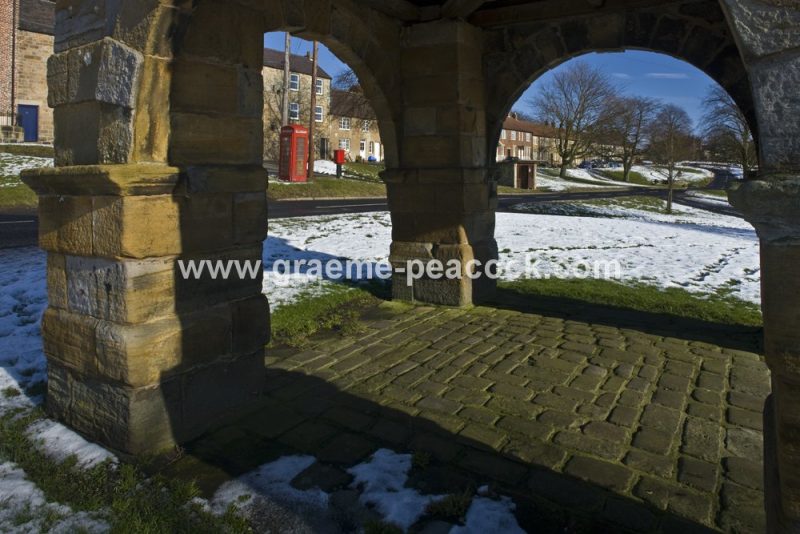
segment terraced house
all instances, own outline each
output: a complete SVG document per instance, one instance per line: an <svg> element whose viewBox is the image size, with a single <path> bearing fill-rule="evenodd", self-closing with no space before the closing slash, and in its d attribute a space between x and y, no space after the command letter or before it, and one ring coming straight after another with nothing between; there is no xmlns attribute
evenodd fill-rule
<svg viewBox="0 0 800 534"><path fill-rule="evenodd" d="M504 121L497 147L496 160L501 161L511 158L527 161L536 161L547 165L556 166L561 164L561 158L557 149L557 136L552 126L521 119L518 114L511 112ZM579 159L573 163L578 164L583 161Z"/></svg>
<svg viewBox="0 0 800 534"><path fill-rule="evenodd" d="M316 127L315 142L317 159L331 159L333 150L344 149L349 160L364 159L383 160L383 149L375 113L357 86L347 91L333 88L333 78L322 68L317 65L316 102L313 114ZM265 49L263 73L264 85L264 155L266 161L276 161L278 156L283 88L284 51ZM289 120L291 124L309 125L312 115L310 99L312 83L313 63L310 57L292 54L290 58L289 101Z"/></svg>
<svg viewBox="0 0 800 534"><path fill-rule="evenodd" d="M6 0L0 7L0 141L52 142L54 136L53 123L53 113L48 104L47 71L47 60L53 51L53 37L55 2L47 0Z"/></svg>

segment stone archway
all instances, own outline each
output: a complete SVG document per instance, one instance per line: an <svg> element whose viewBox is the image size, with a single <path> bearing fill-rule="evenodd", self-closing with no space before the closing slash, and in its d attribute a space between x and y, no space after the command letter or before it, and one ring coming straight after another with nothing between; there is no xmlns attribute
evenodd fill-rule
<svg viewBox="0 0 800 534"><path fill-rule="evenodd" d="M493 44L485 56L488 79L493 81L487 88L489 104L487 119L490 126L490 142L498 141L502 122L508 111L530 84L545 72L570 59L592 52L622 51L635 49L663 53L685 61L702 71L722 86L733 97L756 131L755 111L747 72L718 0L690 1L653 5L637 9L611 11L598 17L596 13L540 21L489 31Z"/></svg>
<svg viewBox="0 0 800 534"><path fill-rule="evenodd" d="M800 278L795 267L800 257L800 101L796 90L800 77L800 12L794 3L778 0L720 0L677 1L625 0L604 2L499 0L431 2L427 0L197 0L193 2L77 0L57 3L56 53L49 62L50 102L55 108L57 169L27 174L26 180L40 195L41 246L48 252L49 307L42 324L49 366L48 407L55 416L105 445L130 453L153 451L198 434L250 400L259 385L268 308L253 280L218 285L182 283L176 275L176 257L259 258L264 229L264 175L259 169L260 101L256 54L263 32L280 28L325 40L357 71L380 116L383 137L396 142L386 175L393 221L392 262L497 258L494 230L495 191L488 175L488 155L506 108L535 71L519 72L516 65L547 67L584 49L646 48L677 55L711 74L756 120L761 160L760 177L731 193L735 203L757 227L762 242L763 298L767 360L773 372L773 395L766 410L768 491L772 531L795 531L800 521L800 423L795 406L800 395L800 316L795 298L800 292ZM491 282L424 279L406 287L401 276L395 280L394 297L463 306L492 293Z"/></svg>

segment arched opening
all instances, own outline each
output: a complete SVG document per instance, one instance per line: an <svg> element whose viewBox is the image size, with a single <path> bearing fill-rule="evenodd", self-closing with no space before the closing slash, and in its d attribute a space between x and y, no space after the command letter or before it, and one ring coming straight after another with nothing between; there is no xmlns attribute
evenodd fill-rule
<svg viewBox="0 0 800 534"><path fill-rule="evenodd" d="M571 423L557 433L554 441L565 448L600 455L604 466L634 470L645 457L650 477L614 489L703 524L724 529L739 522L757 530L764 523L762 485L745 487L733 479L732 466L744 462L757 474L763 466L737 444L761 442L761 409L772 388L761 342L761 264L758 236L752 226L729 206L724 188L744 183L741 173L734 179L728 168L715 166L706 150L693 150L690 142L674 162L681 175L672 176L681 192L671 215L665 214L667 192L661 169L666 165L654 148L664 118L654 109L633 173L637 179L619 182L622 160L606 123L625 110L615 107L603 112L603 103L620 97L612 92L581 91L581 106L597 98L596 115L575 120L596 121L597 136L577 127L568 135L564 110L571 107L556 92L569 82L577 94L582 81L615 86L614 72L625 78L624 99L660 98L659 106L688 108L683 134L687 139L704 137L707 113L702 101L722 87L690 64L659 54L570 54L548 63L547 71L534 66L536 81L529 87L530 77L509 93L516 101L503 103L504 121L487 134L493 144L488 152L501 186L496 235L501 265L523 265L499 284L498 299L507 308L544 316L538 335L548 349L531 358L530 387L547 393L535 398L551 404L534 420L546 424L560 417ZM681 312L681 306L693 307L691 292L723 309L729 295L735 309L746 310L751 319L696 317ZM557 149L577 145L580 135L587 135L586 149L562 177L558 168L564 154ZM550 195L524 195L530 183L520 181L521 168L538 166L540 185ZM749 494L756 504L731 510L719 486ZM592 469L568 464L566 470L579 478L601 482ZM705 504L694 510L682 509L678 495L683 490ZM650 491L660 483L676 485L656 499ZM735 361L732 350L749 353L749 362ZM618 269L616 276L605 270L614 263ZM745 387L740 378L745 374L752 381ZM720 187L717 197L707 186ZM696 99L687 103L685 90ZM735 402L747 398L748 408ZM695 439L704 435L701 448ZM560 133L565 142L557 148Z"/></svg>

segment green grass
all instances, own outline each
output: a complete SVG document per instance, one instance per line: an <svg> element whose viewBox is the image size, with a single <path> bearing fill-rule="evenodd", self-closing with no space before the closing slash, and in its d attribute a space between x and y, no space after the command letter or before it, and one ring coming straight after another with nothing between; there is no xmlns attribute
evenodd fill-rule
<svg viewBox="0 0 800 534"><path fill-rule="evenodd" d="M305 294L298 297L294 302L282 306L271 314L272 345L301 346L309 336L321 331L328 330L339 331L346 335L359 334L361 327L359 320L360 312L369 307L378 305L381 301L373 292L366 289L341 285L334 285L322 295Z"/></svg>
<svg viewBox="0 0 800 534"><path fill-rule="evenodd" d="M9 143L11 144L0 144L0 152L24 156L39 157L54 158L54 149L52 146L44 145L26 145Z"/></svg>
<svg viewBox="0 0 800 534"><path fill-rule="evenodd" d="M624 182L624 171L620 170L604 170L602 171L597 171L602 175L610 179L624 183L628 183L640 185L646 185L650 186L654 185L649 181L640 173L632 170L629 175L629 182Z"/></svg>
<svg viewBox="0 0 800 534"><path fill-rule="evenodd" d="M268 190L268 197L272 200L325 198L369 197L386 198L386 188L384 184L369 181L328 178L317 178L311 183L280 183L270 182Z"/></svg>
<svg viewBox="0 0 800 534"><path fill-rule="evenodd" d="M23 208L28 209L37 207L38 203L37 195L26 185L21 182L17 176L4 176L0 178L0 209L14 209Z"/></svg>
<svg viewBox="0 0 800 534"><path fill-rule="evenodd" d="M75 456L57 463L41 451L26 433L27 426L44 417L40 410L34 410L24 415L10 414L0 418L0 459L16 463L45 495L48 501L69 505L74 511L98 512L110 525L112 532L126 533L197 532L251 532L249 527L233 508L218 518L190 501L200 493L193 483L167 479L161 476L147 477L137 466L126 463L115 466L108 462L86 469L79 467ZM22 511L16 519L20 524L33 519L36 511L30 508ZM40 519L46 524L51 524L61 518L49 515Z"/></svg>
<svg viewBox="0 0 800 534"><path fill-rule="evenodd" d="M705 195L709 195L718 197L722 198L726 200L728 199L728 195L726 190L712 189L703 189L701 188L696 190Z"/></svg>
<svg viewBox="0 0 800 534"><path fill-rule="evenodd" d="M581 279L528 279L509 282L501 282L498 287L528 296L552 297L574 300L598 305L621 308L656 314L665 314L720 324L750 326L762 326L763 322L760 309L757 305L734 297L722 290L716 294L700 295L676 288L664 289L644 284L627 285L605 280Z"/></svg>
<svg viewBox="0 0 800 534"><path fill-rule="evenodd" d="M358 179L376 182L382 182L379 173L385 170L385 165L378 163L354 163L348 163L343 166L343 171L346 176Z"/></svg>

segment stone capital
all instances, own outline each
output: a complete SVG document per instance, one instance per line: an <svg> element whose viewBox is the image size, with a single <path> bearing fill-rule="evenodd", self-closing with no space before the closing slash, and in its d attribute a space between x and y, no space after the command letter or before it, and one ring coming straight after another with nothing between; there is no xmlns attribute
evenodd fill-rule
<svg viewBox="0 0 800 534"><path fill-rule="evenodd" d="M775 245L800 245L800 175L771 175L765 179L745 181L735 185L729 192L729 198L732 205L743 214L748 221L755 227L762 242Z"/></svg>

